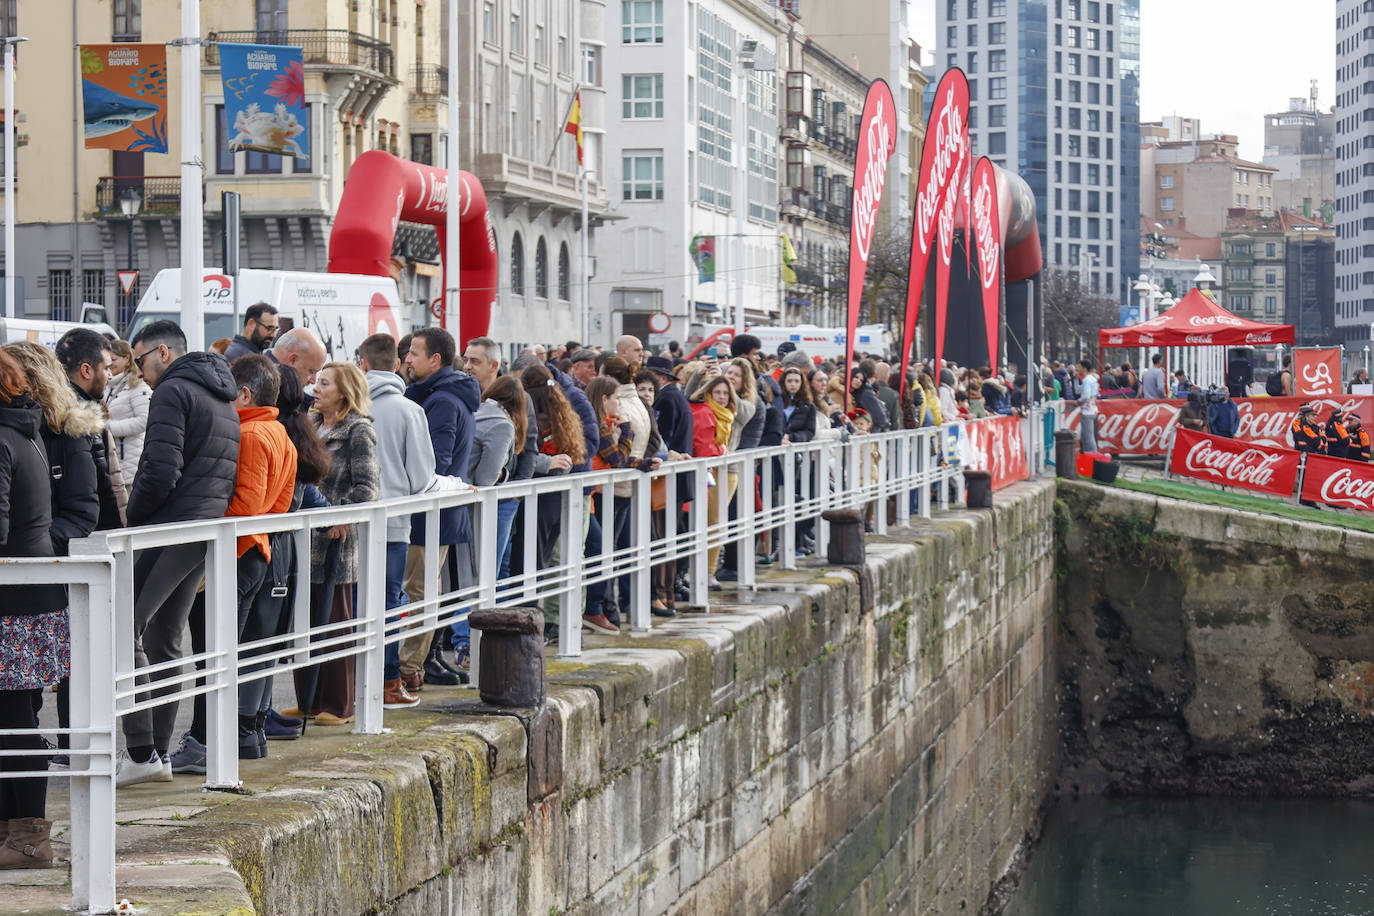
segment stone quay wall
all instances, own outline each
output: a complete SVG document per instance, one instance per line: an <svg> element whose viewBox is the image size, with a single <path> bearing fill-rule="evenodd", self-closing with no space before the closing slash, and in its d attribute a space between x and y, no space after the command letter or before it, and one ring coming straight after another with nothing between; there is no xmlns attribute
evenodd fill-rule
<svg viewBox="0 0 1374 916"><path fill-rule="evenodd" d="M548 663L548 703L540 714L487 710L472 696L400 714L425 717L416 731L381 747L373 739L253 796L200 814L174 835L155 840L168 857L227 860L257 912L276 914L427 914L973 912L996 907L998 881L1014 869L1053 780L1055 767L1054 482L1034 480L1000 491L994 511L950 512L867 541L867 563L857 570L808 561L802 569L761 574L759 590L714 601L711 614L688 614L633 639L588 638L582 657Z"/></svg>

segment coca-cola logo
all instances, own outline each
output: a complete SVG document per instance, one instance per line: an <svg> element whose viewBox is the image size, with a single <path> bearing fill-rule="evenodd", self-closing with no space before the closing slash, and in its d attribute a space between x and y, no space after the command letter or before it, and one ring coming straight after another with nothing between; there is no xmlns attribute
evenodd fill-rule
<svg viewBox="0 0 1374 916"><path fill-rule="evenodd" d="M1303 363L1300 374L1303 385L1303 394L1315 396L1323 396L1333 394L1336 389L1329 364L1324 362Z"/></svg>
<svg viewBox="0 0 1374 916"><path fill-rule="evenodd" d="M1250 333L1245 336L1246 343L1253 344L1266 344L1274 342L1272 333Z"/></svg>
<svg viewBox="0 0 1374 916"><path fill-rule="evenodd" d="M918 193L916 208L917 239L922 253L928 255L936 219L941 217L943 199L948 197L947 191L956 166L962 163L964 156L964 115L958 103L953 81L947 86L942 105L936 105L939 111L932 132L928 139L933 153L924 182Z"/></svg>
<svg viewBox="0 0 1374 916"><path fill-rule="evenodd" d="M1108 343L1112 345L1118 345L1124 342L1124 335L1110 335L1108 339Z"/></svg>
<svg viewBox="0 0 1374 916"><path fill-rule="evenodd" d="M1219 324L1240 327L1245 323L1240 319L1233 316L1223 315L1195 315L1189 317L1189 324L1195 327L1206 327Z"/></svg>
<svg viewBox="0 0 1374 916"><path fill-rule="evenodd" d="M1187 335L1185 338L1185 342L1189 344L1211 344L1213 341L1213 335L1209 334L1204 335Z"/></svg>
<svg viewBox="0 0 1374 916"><path fill-rule="evenodd" d="M1374 479L1367 476L1357 476L1352 468L1341 468L1322 481L1320 489L1320 500L1327 503L1344 505L1364 509L1374 509Z"/></svg>
<svg viewBox="0 0 1374 916"><path fill-rule="evenodd" d="M1140 345L1151 345L1154 343L1154 339L1153 335L1147 334L1143 334L1138 337Z"/></svg>
<svg viewBox="0 0 1374 916"><path fill-rule="evenodd" d="M867 161L862 163L860 183L854 188L852 210L852 230L859 255L865 263L868 261L874 227L884 187L888 160L894 147L892 135L886 111L886 100L880 95L875 101L872 116L867 125Z"/></svg>
<svg viewBox="0 0 1374 916"><path fill-rule="evenodd" d="M1208 476L1221 481L1237 484L1267 487L1272 485L1276 466L1283 456L1275 453L1252 447L1239 452L1218 447L1212 438L1203 438L1188 449L1183 466L1191 474Z"/></svg>
<svg viewBox="0 0 1374 916"><path fill-rule="evenodd" d="M1000 248L992 223L991 214L994 202L991 178L992 170L985 168L978 176L978 184L973 197L973 207L982 285L985 290L991 290L997 280Z"/></svg>

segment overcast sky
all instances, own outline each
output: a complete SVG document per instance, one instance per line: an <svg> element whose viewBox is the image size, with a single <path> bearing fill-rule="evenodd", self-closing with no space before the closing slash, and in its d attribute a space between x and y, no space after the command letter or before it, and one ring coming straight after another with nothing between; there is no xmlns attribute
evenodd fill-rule
<svg viewBox="0 0 1374 916"><path fill-rule="evenodd" d="M1334 104L1335 36L1335 0L1247 0L1243 3L1212 0L1142 0L1142 120L1157 120L1169 113L1200 118L1203 134L1230 133L1239 136L1241 156L1258 161L1263 154L1263 115L1287 109L1289 96L1307 97L1312 79L1318 80L1318 105L1325 110ZM936 0L912 0L913 33L925 52L934 49Z"/></svg>

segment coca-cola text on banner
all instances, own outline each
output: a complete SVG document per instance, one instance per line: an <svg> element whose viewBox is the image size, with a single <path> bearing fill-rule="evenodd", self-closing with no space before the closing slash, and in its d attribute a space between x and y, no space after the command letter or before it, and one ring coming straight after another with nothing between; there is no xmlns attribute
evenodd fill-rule
<svg viewBox="0 0 1374 916"><path fill-rule="evenodd" d="M1344 508L1374 511L1374 465L1363 462L1310 454L1307 458L1303 475L1301 499Z"/></svg>
<svg viewBox="0 0 1374 916"><path fill-rule="evenodd" d="M886 81L878 78L870 84L865 101L857 146L855 172L852 184L850 253L849 262L845 392L848 405L859 313L862 305L862 294L878 210L881 202L889 160L896 148L897 126L894 98Z"/></svg>
<svg viewBox="0 0 1374 916"><path fill-rule="evenodd" d="M980 157L974 169L972 183L972 235L977 252L984 318L984 324L988 347L989 365L995 372L998 367L998 341L1000 325L1001 285L1001 241L998 197L993 163L986 157Z"/></svg>
<svg viewBox="0 0 1374 916"><path fill-rule="evenodd" d="M1293 378L1296 396L1305 398L1326 397L1341 394L1341 349L1337 347L1317 349L1295 349Z"/></svg>
<svg viewBox="0 0 1374 916"><path fill-rule="evenodd" d="M966 118L969 101L967 78L959 68L950 68L942 77L937 87L927 122L929 126L923 151L913 212L911 252L909 262L900 377L905 379L913 343L931 250L948 192L955 185L962 163L966 162L969 148ZM936 349L942 352L943 329L942 323L936 334Z"/></svg>
<svg viewBox="0 0 1374 916"><path fill-rule="evenodd" d="M1161 456L1166 454L1173 432L1180 401L1131 399L1100 399L1096 436L1101 449L1110 453L1137 456ZM1309 399L1293 397L1234 398L1238 409L1239 423L1236 440L1280 447L1292 447L1291 426L1300 405ZM1374 420L1374 397L1338 394L1332 397L1312 399L1321 417L1326 418L1333 408L1359 415L1367 426ZM1066 412L1067 428L1078 428L1080 414L1074 406Z"/></svg>
<svg viewBox="0 0 1374 916"><path fill-rule="evenodd" d="M963 425L964 433L968 439L975 466L990 472L992 489L996 490L1020 480L1029 479L1029 471L1022 434L1021 417L1004 416L988 418L972 421Z"/></svg>
<svg viewBox="0 0 1374 916"><path fill-rule="evenodd" d="M1290 498L1294 492L1302 454L1296 450L1248 443L1211 434L1177 429L1169 467L1171 473L1203 480L1222 485L1246 489Z"/></svg>

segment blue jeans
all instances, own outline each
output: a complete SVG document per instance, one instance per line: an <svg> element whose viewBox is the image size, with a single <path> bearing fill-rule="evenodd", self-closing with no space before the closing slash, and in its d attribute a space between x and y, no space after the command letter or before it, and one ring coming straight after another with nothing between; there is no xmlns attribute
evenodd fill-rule
<svg viewBox="0 0 1374 916"><path fill-rule="evenodd" d="M388 542L386 548L386 580L385 601L387 610L406 604L408 599L402 588L408 548L408 541ZM400 677L399 644L394 642L385 646L384 680L394 680Z"/></svg>
<svg viewBox="0 0 1374 916"><path fill-rule="evenodd" d="M497 518L498 581L509 577L510 573L511 549L511 531L514 519L520 507L520 499L498 501Z"/></svg>

